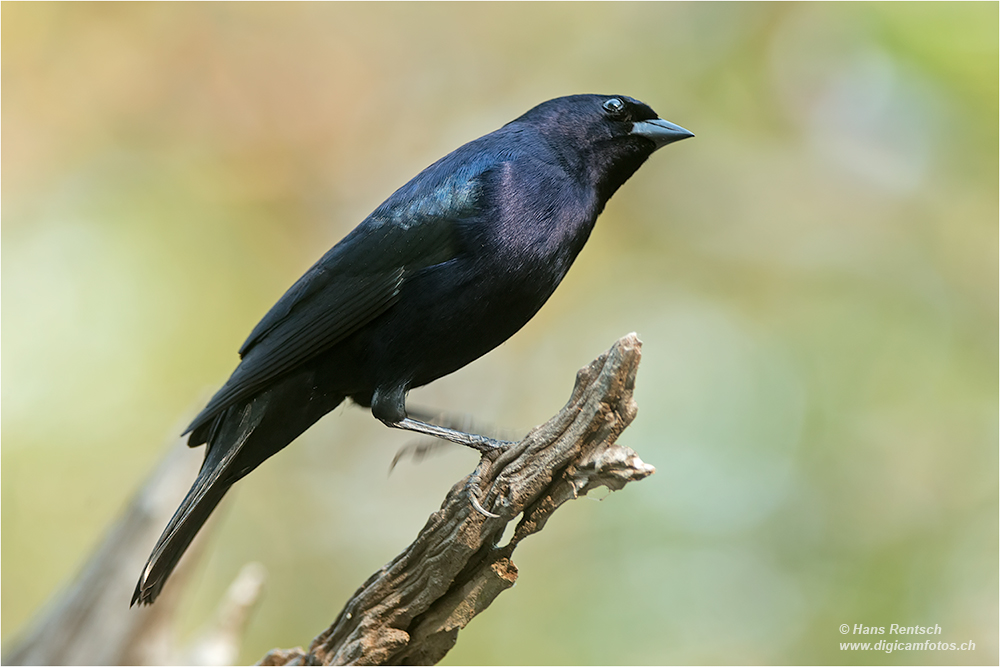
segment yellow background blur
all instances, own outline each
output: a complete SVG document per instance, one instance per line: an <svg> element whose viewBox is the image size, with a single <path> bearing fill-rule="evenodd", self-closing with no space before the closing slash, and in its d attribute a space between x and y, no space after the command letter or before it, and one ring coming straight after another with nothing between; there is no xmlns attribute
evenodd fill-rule
<svg viewBox="0 0 1000 667"><path fill-rule="evenodd" d="M77 568L181 428L236 365L236 350L254 324L303 271L396 188L437 158L554 96L584 92L631 94L698 136L657 153L614 197L564 285L527 327L493 354L413 395L412 400L522 433L561 408L577 370L625 333L637 330L645 343L637 390L639 417L621 440L659 469L654 476L600 502L573 502L516 552L520 581L460 635L448 663L994 663L998 661L998 4L2 4L2 633L6 643ZM183 605L185 632L201 625L243 562L260 560L272 575L240 659L254 662L269 648L305 644L331 621L354 588L410 541L452 484L475 465L475 453L453 450L385 474L395 451L412 439L351 406L335 412L236 487ZM975 653L843 653L841 624L943 626L942 641L975 641Z"/></svg>

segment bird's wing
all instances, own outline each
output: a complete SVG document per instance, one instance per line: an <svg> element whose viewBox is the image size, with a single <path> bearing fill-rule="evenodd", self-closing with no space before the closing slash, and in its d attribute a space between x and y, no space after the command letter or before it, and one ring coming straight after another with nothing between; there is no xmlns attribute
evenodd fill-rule
<svg viewBox="0 0 1000 667"><path fill-rule="evenodd" d="M398 191L303 275L272 308L254 329L240 350L242 361L230 378L188 428L190 432L208 423L223 410L255 393L276 377L327 350L374 319L394 304L408 275L423 268L453 259L460 252L459 225L478 213L479 179L484 169L451 173L442 179L418 178Z"/></svg>

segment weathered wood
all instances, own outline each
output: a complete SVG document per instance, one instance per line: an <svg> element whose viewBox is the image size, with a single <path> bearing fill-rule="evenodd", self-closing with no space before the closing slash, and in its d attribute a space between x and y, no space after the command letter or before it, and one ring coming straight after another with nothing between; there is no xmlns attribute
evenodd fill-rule
<svg viewBox="0 0 1000 667"><path fill-rule="evenodd" d="M600 486L615 490L654 471L631 451L614 443L636 414L632 393L641 344L633 333L578 373L574 392L563 410L520 442L491 458L483 458L472 475L452 487L440 510L432 515L414 543L367 581L352 598L331 627L315 639L307 652L301 648L271 651L260 664L431 664L439 661L456 642L457 633L518 578L511 556L518 542L542 528L552 513L563 503ZM217 664L235 659L247 616L260 592L263 574L258 566L246 568L221 604L216 624L191 648L177 648L171 626L185 578L204 538L199 536L155 606L129 609L127 602L147 553L196 471L201 457L179 441L139 492L74 581L51 602L3 656L3 664ZM507 524L522 515L508 544L497 545ZM473 508L472 493L486 512Z"/></svg>
<svg viewBox="0 0 1000 667"><path fill-rule="evenodd" d="M655 471L630 449L616 444L617 438L635 417L636 406L632 396L642 343L631 333L578 373L571 399L556 416L498 455L483 458L474 472L451 489L439 510L432 514L414 542L361 586L328 629L315 638L308 649L273 650L262 659L261 665L326 664L435 664L454 646L458 632L517 580L517 570L510 557L522 539L542 529L553 512L564 503L602 485L614 491ZM507 524L521 515L510 542L498 545ZM474 495L491 517L475 508L469 494Z"/></svg>

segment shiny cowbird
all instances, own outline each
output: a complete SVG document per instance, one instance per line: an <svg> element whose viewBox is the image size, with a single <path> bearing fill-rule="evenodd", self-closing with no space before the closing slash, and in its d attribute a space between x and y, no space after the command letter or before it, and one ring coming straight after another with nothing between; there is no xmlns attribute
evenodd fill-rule
<svg viewBox="0 0 1000 667"><path fill-rule="evenodd" d="M576 95L546 101L499 129L453 151L402 186L302 276L255 327L239 351L241 361L231 376L187 429L190 446L206 445L205 459L196 480L159 539L137 584L132 603L152 603L190 542L229 488L348 398L367 408L386 425L432 435L488 452L504 443L407 417L406 392L460 369L502 343L520 329L549 298L579 253L609 198L659 147L694 135L661 118L647 105L626 96Z"/></svg>

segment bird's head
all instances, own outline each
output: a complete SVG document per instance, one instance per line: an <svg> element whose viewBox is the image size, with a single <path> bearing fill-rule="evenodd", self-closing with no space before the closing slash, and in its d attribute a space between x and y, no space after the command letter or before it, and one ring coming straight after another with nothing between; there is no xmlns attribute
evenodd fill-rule
<svg viewBox="0 0 1000 667"><path fill-rule="evenodd" d="M565 160L572 168L587 172L605 201L625 182L654 151L668 144L694 136L690 131L658 117L657 113L646 104L628 96L587 94L557 98L538 105L511 123L527 124L540 134Z"/></svg>

